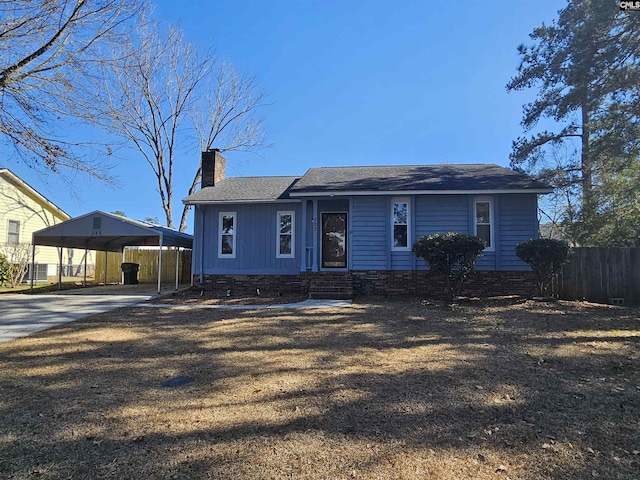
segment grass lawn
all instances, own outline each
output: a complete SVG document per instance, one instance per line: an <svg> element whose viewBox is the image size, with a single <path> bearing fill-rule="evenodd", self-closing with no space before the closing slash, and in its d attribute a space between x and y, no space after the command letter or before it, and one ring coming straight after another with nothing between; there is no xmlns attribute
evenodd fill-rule
<svg viewBox="0 0 640 480"><path fill-rule="evenodd" d="M0 294L7 294L28 293L31 291L31 287L30 283L22 283L14 287L0 285ZM58 290L58 282L38 282L40 283L35 283L33 288L35 292L40 293ZM82 288L82 282L75 280L73 281L66 281L62 283L61 288L62 290L66 290L78 288ZM91 281L87 283L91 286Z"/></svg>
<svg viewBox="0 0 640 480"><path fill-rule="evenodd" d="M127 308L78 321L0 346L0 477L14 479L148 479L379 479L639 479L640 471L640 310L583 303L518 302L512 299L471 302L445 309L415 301L376 301L366 298L343 310L242 310ZM161 382L183 374L196 380L179 388L163 388Z"/></svg>

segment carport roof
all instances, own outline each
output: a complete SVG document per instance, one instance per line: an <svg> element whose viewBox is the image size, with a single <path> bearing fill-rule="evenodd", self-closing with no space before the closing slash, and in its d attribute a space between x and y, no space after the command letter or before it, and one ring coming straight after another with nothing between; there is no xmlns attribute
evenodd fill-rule
<svg viewBox="0 0 640 480"><path fill-rule="evenodd" d="M121 252L125 246L165 246L182 247L191 249L193 244L193 237L188 234L164 227L154 225L124 217L99 211L95 211L35 232L33 236L33 244L36 245L86 249L91 250Z"/></svg>

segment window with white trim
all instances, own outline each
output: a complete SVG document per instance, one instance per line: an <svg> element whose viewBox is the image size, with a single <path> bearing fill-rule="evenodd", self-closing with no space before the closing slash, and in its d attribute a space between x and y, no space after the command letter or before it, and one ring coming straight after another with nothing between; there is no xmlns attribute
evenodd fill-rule
<svg viewBox="0 0 640 480"><path fill-rule="evenodd" d="M391 232L392 250L408 250L411 248L410 241L410 203L408 198L393 198L391 206Z"/></svg>
<svg viewBox="0 0 640 480"><path fill-rule="evenodd" d="M485 248L488 250L493 250L494 246L493 241L493 216L492 201L489 199L476 199L474 203L474 214L475 218L474 227L474 234L482 240L485 244Z"/></svg>
<svg viewBox="0 0 640 480"><path fill-rule="evenodd" d="M219 217L219 245L218 258L236 258L236 226L237 221L236 212L220 212Z"/></svg>
<svg viewBox="0 0 640 480"><path fill-rule="evenodd" d="M277 211L277 228L276 251L276 258L295 258L295 211Z"/></svg>
<svg viewBox="0 0 640 480"><path fill-rule="evenodd" d="M16 244L20 243L20 222L15 220L8 220L7 241L8 244Z"/></svg>

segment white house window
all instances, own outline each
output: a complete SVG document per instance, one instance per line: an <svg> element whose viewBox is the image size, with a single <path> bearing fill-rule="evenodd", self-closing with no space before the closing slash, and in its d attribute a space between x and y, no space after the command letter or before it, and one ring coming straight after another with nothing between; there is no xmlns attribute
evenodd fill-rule
<svg viewBox="0 0 640 480"><path fill-rule="evenodd" d="M277 225L276 258L293 258L295 255L295 212L291 211L279 211L277 214Z"/></svg>
<svg viewBox="0 0 640 480"><path fill-rule="evenodd" d="M219 247L218 258L236 258L236 212L220 212L219 217Z"/></svg>
<svg viewBox="0 0 640 480"><path fill-rule="evenodd" d="M475 202L475 235L484 241L486 249L493 250L493 225L492 202L488 199L477 199Z"/></svg>
<svg viewBox="0 0 640 480"><path fill-rule="evenodd" d="M408 198L394 198L392 201L391 221L392 219L392 249L397 250L407 250L411 248L409 241L410 239L410 204Z"/></svg>
<svg viewBox="0 0 640 480"><path fill-rule="evenodd" d="M13 220L8 220L8 233L7 242L10 244L16 244L20 243L20 222Z"/></svg>

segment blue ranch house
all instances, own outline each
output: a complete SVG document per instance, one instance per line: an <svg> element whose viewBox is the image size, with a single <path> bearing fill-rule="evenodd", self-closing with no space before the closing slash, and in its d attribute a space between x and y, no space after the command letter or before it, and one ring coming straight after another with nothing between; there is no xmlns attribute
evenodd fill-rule
<svg viewBox="0 0 640 480"><path fill-rule="evenodd" d="M538 237L537 196L552 192L550 187L523 174L493 164L427 165L311 168L302 176L243 177L227 178L225 174L226 161L218 150L202 153L202 188L182 201L195 207L193 266L194 283L206 289L230 290L235 293L276 292L302 292L317 296L349 296L354 293L435 293L441 290L441 283L428 272L423 261L411 253L412 244L421 236L442 232L469 233L481 237L487 246L464 293L475 295L489 295L531 292L533 279L529 267L515 255L518 242Z"/></svg>

